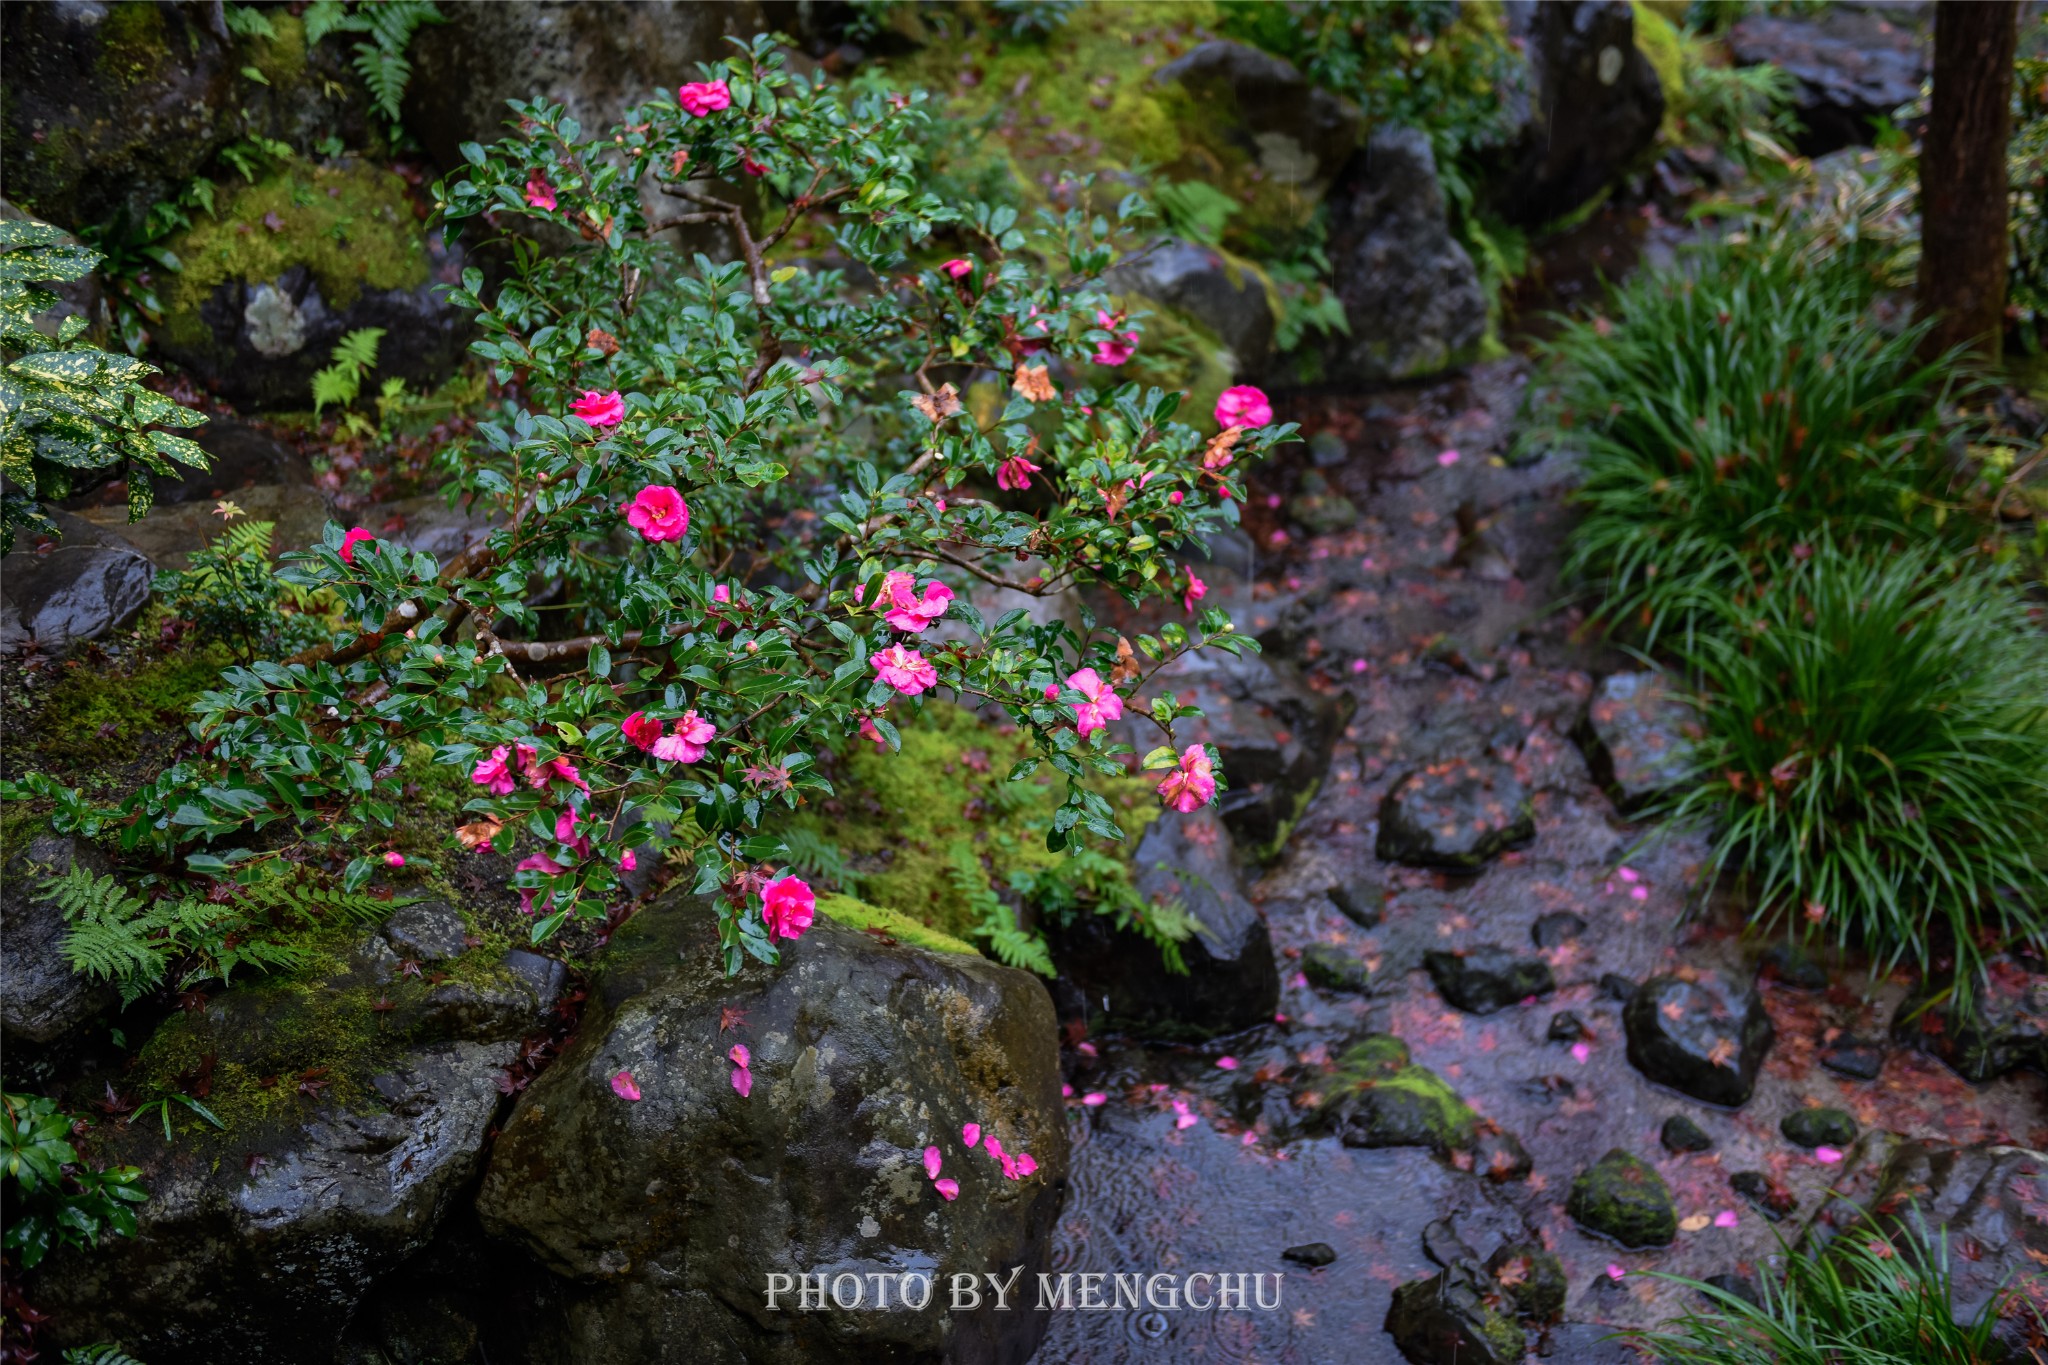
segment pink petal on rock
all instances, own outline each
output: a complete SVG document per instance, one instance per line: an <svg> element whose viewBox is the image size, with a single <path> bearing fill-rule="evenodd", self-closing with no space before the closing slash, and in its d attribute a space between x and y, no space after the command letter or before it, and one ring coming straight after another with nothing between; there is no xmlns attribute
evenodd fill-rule
<svg viewBox="0 0 2048 1365"><path fill-rule="evenodd" d="M1242 1135L1241 1145L1249 1147L1256 1144L1259 1135L1254 1131L1247 1131Z"/></svg>
<svg viewBox="0 0 2048 1365"><path fill-rule="evenodd" d="M1038 1167L1034 1157L1027 1153L1018 1155L1016 1159L1016 1169L1019 1177L1028 1177L1034 1174Z"/></svg>
<svg viewBox="0 0 2048 1365"><path fill-rule="evenodd" d="M1437 455L1437 462L1442 467L1449 467L1458 463L1461 457L1460 452L1454 449L1446 449Z"/></svg>
<svg viewBox="0 0 2048 1365"><path fill-rule="evenodd" d="M939 1149L935 1146L928 1146L923 1152L923 1163L929 1179L937 1180L941 1167L941 1155Z"/></svg>
<svg viewBox="0 0 2048 1365"><path fill-rule="evenodd" d="M942 1198L949 1202L957 1198L959 1191L959 1186L956 1180L949 1178L944 1178L934 1181L934 1188L940 1194Z"/></svg>
<svg viewBox="0 0 2048 1365"><path fill-rule="evenodd" d="M1570 1050L1571 1054L1578 1063L1583 1064L1587 1061L1590 1055L1590 1045L1582 1041L1573 1045Z"/></svg>
<svg viewBox="0 0 2048 1365"><path fill-rule="evenodd" d="M1001 1162L1007 1160L1003 1147L999 1139L992 1135L983 1144L984 1149L991 1158Z"/></svg>
<svg viewBox="0 0 2048 1365"><path fill-rule="evenodd" d="M1721 1211L1715 1215L1713 1222L1715 1227L1724 1228L1733 1228L1738 1226L1739 1220L1737 1212L1731 1209Z"/></svg>
<svg viewBox="0 0 2048 1365"><path fill-rule="evenodd" d="M1062 1084L1062 1095L1066 1098L1070 1098L1074 1095L1073 1087L1069 1084Z"/></svg>
<svg viewBox="0 0 2048 1365"><path fill-rule="evenodd" d="M748 1048L743 1044L735 1044L730 1050L728 1055L731 1062L737 1066L743 1068L750 1067L750 1054Z"/></svg>
<svg viewBox="0 0 2048 1365"><path fill-rule="evenodd" d="M1095 1107L1105 1104L1107 1099L1106 1093L1101 1092L1090 1092L1082 1097L1081 1101L1084 1106Z"/></svg>
<svg viewBox="0 0 2048 1365"><path fill-rule="evenodd" d="M982 1131L980 1125L973 1123L966 1123L962 1129L962 1140L965 1146L972 1148L979 1142Z"/></svg>
<svg viewBox="0 0 2048 1365"><path fill-rule="evenodd" d="M739 1095L744 1098L750 1095L752 1083L751 1070L745 1066L735 1067L731 1077L732 1086Z"/></svg>
<svg viewBox="0 0 2048 1365"><path fill-rule="evenodd" d="M1239 1062L1235 1057L1226 1055L1218 1058L1215 1063L1216 1068L1227 1071L1233 1071L1238 1068Z"/></svg>
<svg viewBox="0 0 2048 1365"><path fill-rule="evenodd" d="M1629 894L1631 898L1637 901L1645 901L1648 897L1648 889L1641 885L1636 885L1630 889Z"/></svg>
<svg viewBox="0 0 2048 1365"><path fill-rule="evenodd" d="M1617 1281L1624 1277L1626 1273L1625 1268L1616 1263L1610 1263L1606 1269L1607 1275L1612 1279Z"/></svg>
<svg viewBox="0 0 2048 1365"><path fill-rule="evenodd" d="M643 1094L629 1070L622 1070L610 1079L611 1088L620 1098L630 1101L640 1101Z"/></svg>
<svg viewBox="0 0 2048 1365"><path fill-rule="evenodd" d="M1196 1115L1189 1113L1181 1113L1176 1120L1176 1129L1182 1130L1193 1126L1200 1121Z"/></svg>
<svg viewBox="0 0 2048 1365"><path fill-rule="evenodd" d="M1098 1055L1098 1050L1092 1042L1082 1041L1076 1045L1076 1050L1079 1054L1093 1058Z"/></svg>
<svg viewBox="0 0 2048 1365"><path fill-rule="evenodd" d="M1624 882L1633 883L1638 880L1638 874L1631 868L1624 866L1617 869L1617 874Z"/></svg>
<svg viewBox="0 0 2048 1365"><path fill-rule="evenodd" d="M1822 1146L1815 1149L1814 1153L1815 1159L1824 1164L1832 1164L1840 1162L1843 1158L1843 1153L1831 1147Z"/></svg>

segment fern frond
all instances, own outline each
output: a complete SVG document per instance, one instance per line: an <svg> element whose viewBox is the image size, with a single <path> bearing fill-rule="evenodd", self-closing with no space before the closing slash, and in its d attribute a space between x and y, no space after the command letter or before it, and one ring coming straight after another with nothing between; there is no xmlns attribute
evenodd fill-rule
<svg viewBox="0 0 2048 1365"><path fill-rule="evenodd" d="M344 0L313 0L302 15L305 41L309 47L333 32L348 31L366 31L367 23L358 17L349 14Z"/></svg>
<svg viewBox="0 0 2048 1365"><path fill-rule="evenodd" d="M858 897L861 877L848 863L842 849L809 828L794 828L783 833L784 860L809 877L832 884L845 893Z"/></svg>
<svg viewBox="0 0 2048 1365"><path fill-rule="evenodd" d="M99 1343L93 1345L66 1349L63 1356L64 1365L144 1365L141 1361L127 1354L118 1344Z"/></svg>
<svg viewBox="0 0 2048 1365"><path fill-rule="evenodd" d="M976 918L969 935L986 941L993 955L1004 964L1033 971L1049 978L1057 974L1043 939L1018 927L1013 911L993 892L978 856L967 841L956 841L951 847L947 875Z"/></svg>
<svg viewBox="0 0 2048 1365"><path fill-rule="evenodd" d="M358 43L354 65L363 80L380 112L394 124L400 119L402 96L411 76L411 66L400 53L383 50L373 43Z"/></svg>

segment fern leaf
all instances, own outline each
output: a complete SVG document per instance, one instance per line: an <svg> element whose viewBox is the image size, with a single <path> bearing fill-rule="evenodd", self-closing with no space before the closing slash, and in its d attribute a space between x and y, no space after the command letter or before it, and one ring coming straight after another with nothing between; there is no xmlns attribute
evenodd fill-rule
<svg viewBox="0 0 2048 1365"><path fill-rule="evenodd" d="M62 1358L65 1365L144 1365L141 1361L129 1355L117 1344L99 1343L92 1345L67 1349Z"/></svg>
<svg viewBox="0 0 2048 1365"><path fill-rule="evenodd" d="M395 125L400 119L402 97L411 73L410 64L399 53L384 51L372 43L361 43L356 46L355 68L362 78L380 112Z"/></svg>

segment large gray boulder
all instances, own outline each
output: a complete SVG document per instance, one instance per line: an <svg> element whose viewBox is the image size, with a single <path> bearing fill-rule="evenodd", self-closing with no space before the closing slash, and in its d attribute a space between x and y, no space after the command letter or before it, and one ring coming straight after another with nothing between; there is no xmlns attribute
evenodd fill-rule
<svg viewBox="0 0 2048 1365"><path fill-rule="evenodd" d="M1334 380L1373 383L1422 377L1474 358L1486 324L1486 301L1470 256L1452 234L1428 136L1414 128L1384 127L1354 157L1330 195L1329 251L1335 291L1343 305L1351 332L1332 341L1328 376Z"/></svg>
<svg viewBox="0 0 2048 1365"><path fill-rule="evenodd" d="M1931 40L1918 15L1893 7L1839 5L1805 18L1759 13L1746 15L1728 31L1727 44L1738 65L1772 64L1794 81L1793 111L1802 129L1793 141L1801 153L1815 157L1847 146L1871 144L1880 120L1889 119L1899 107L1917 99L1931 64Z"/></svg>
<svg viewBox="0 0 2048 1365"><path fill-rule="evenodd" d="M148 601L156 567L144 552L116 530L67 513L55 512L51 517L61 535L53 541L33 536L19 536L15 549L0 561L0 654L17 653L31 646L53 654L75 641L93 639L130 622Z"/></svg>
<svg viewBox="0 0 2048 1365"><path fill-rule="evenodd" d="M19 850L10 850L0 881L0 1033L9 1043L53 1044L115 1003L117 997L111 984L91 980L74 972L60 951L67 924L62 912L38 890L44 877L67 874L75 864L83 863L90 872L105 873L105 861L88 842L45 832Z"/></svg>
<svg viewBox="0 0 2048 1365"><path fill-rule="evenodd" d="M1215 249L1165 237L1119 265L1107 279L1118 290L1129 290L1174 310L1211 331L1231 353L1234 373L1254 372L1271 357L1276 324L1272 303L1258 274Z"/></svg>
<svg viewBox="0 0 2048 1365"><path fill-rule="evenodd" d="M947 1275L1024 1267L1020 1286L1046 1267L1069 1162L1051 1001L1035 977L966 954L933 954L818 920L774 968L750 961L733 977L723 973L710 903L673 897L645 910L614 937L572 1047L522 1095L498 1139L476 1204L486 1231L522 1246L567 1284L560 1312L538 1328L527 1358L567 1365L603 1362L1025 1361L1046 1324L1013 1296L1009 1311L947 1312ZM870 1282L864 1311L803 1311L795 1291L767 1304L771 1275L932 1276L934 1299L923 1311L876 1310ZM989 1136L1036 1161L1036 1173L1012 1181L985 1149ZM947 1202L923 1167L924 1149L935 1146L959 1196ZM734 1045L748 1048L750 1094L735 1087ZM980 1124L982 1143L964 1147L962 1125ZM621 1072L630 1074L638 1101L613 1088Z"/></svg>

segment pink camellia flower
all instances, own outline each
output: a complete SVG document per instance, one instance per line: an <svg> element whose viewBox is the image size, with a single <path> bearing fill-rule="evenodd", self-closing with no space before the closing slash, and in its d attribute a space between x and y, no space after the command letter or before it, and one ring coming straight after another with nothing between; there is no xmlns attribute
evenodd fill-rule
<svg viewBox="0 0 2048 1365"><path fill-rule="evenodd" d="M586 858L590 855L591 847L588 837L578 832L578 817L574 809L565 809L559 812L555 827L555 836L557 841L567 846L580 858Z"/></svg>
<svg viewBox="0 0 2048 1365"><path fill-rule="evenodd" d="M771 939L779 937L793 940L799 938L813 922L815 911L815 895L806 882L792 875L785 875L767 883L762 890L763 905L762 916Z"/></svg>
<svg viewBox="0 0 2048 1365"><path fill-rule="evenodd" d="M889 745L886 738L875 725L873 718L863 717L860 724L859 733L861 737L872 741L877 744L878 751L886 751Z"/></svg>
<svg viewBox="0 0 2048 1365"><path fill-rule="evenodd" d="M557 209L557 199L554 189L542 173L537 170L530 173L525 188L525 200L530 207L546 211L551 211Z"/></svg>
<svg viewBox="0 0 2048 1365"><path fill-rule="evenodd" d="M1122 698L1091 668L1083 668L1067 677L1067 686L1081 693L1087 699L1076 708L1078 735L1084 739L1093 732L1122 717L1123 713Z"/></svg>
<svg viewBox="0 0 2048 1365"><path fill-rule="evenodd" d="M941 1152L936 1146L928 1146L923 1152L923 1163L929 1179L937 1180L941 1167Z"/></svg>
<svg viewBox="0 0 2048 1365"><path fill-rule="evenodd" d="M964 258L955 258L942 264L940 269L953 279L960 279L970 274L973 268L972 262Z"/></svg>
<svg viewBox="0 0 2048 1365"><path fill-rule="evenodd" d="M642 1093L629 1070L622 1070L611 1077L611 1089L621 1098L628 1101L636 1102L642 1100Z"/></svg>
<svg viewBox="0 0 2048 1365"><path fill-rule="evenodd" d="M536 790L544 790L550 782L559 779L589 795L589 784L582 778L575 764L566 758L557 757L540 764L535 761L537 752L532 746L518 745L518 750L523 773L530 787Z"/></svg>
<svg viewBox="0 0 2048 1365"><path fill-rule="evenodd" d="M558 875L568 869L546 855L533 854L515 865L515 871L538 871L551 876ZM538 893L532 889L521 889L522 913L532 915L535 897Z"/></svg>
<svg viewBox="0 0 2048 1365"><path fill-rule="evenodd" d="M1219 396L1214 409L1215 421L1222 427L1263 427L1272 423L1274 414L1269 400L1261 389L1247 384L1225 389Z"/></svg>
<svg viewBox="0 0 2048 1365"><path fill-rule="evenodd" d="M625 510L626 519L648 542L680 541L688 531L690 515L688 507L678 490L671 486L651 485L642 488Z"/></svg>
<svg viewBox="0 0 2048 1365"><path fill-rule="evenodd" d="M920 633L946 614L948 604L956 594L944 583L934 580L926 584L922 598L914 597L907 586L899 587L893 598L893 607L884 614L884 620L894 628L911 633Z"/></svg>
<svg viewBox="0 0 2048 1365"><path fill-rule="evenodd" d="M679 87L677 94L679 104L691 117L700 117L729 108L732 101L727 83L722 80L688 83Z"/></svg>
<svg viewBox="0 0 2048 1365"><path fill-rule="evenodd" d="M1188 581L1183 598L1185 611L1190 615L1194 614L1197 603L1205 597L1208 587L1190 568L1186 569Z"/></svg>
<svg viewBox="0 0 2048 1365"><path fill-rule="evenodd" d="M510 751L506 746L498 746L488 758L479 760L471 774L472 782L483 787L493 795L508 795L515 789L516 781L511 767L508 762Z"/></svg>
<svg viewBox="0 0 2048 1365"><path fill-rule="evenodd" d="M402 854L395 851L385 853L383 860L388 867L395 869L405 867L406 860Z"/></svg>
<svg viewBox="0 0 2048 1365"><path fill-rule="evenodd" d="M754 158L750 152L742 150L741 168L745 174L754 177L761 177L767 175L768 167Z"/></svg>
<svg viewBox="0 0 2048 1365"><path fill-rule="evenodd" d="M636 747L644 751L651 751L663 733L663 723L657 718L649 717L642 711L636 711L620 724L625 738Z"/></svg>
<svg viewBox="0 0 2048 1365"><path fill-rule="evenodd" d="M881 681L905 695L915 696L936 685L936 670L921 654L898 643L872 656L870 661Z"/></svg>
<svg viewBox="0 0 2048 1365"><path fill-rule="evenodd" d="M1043 468L1018 454L1004 460L998 468L996 480L999 489L1017 491L1023 491L1030 486L1030 475Z"/></svg>
<svg viewBox="0 0 2048 1365"><path fill-rule="evenodd" d="M1118 333L1113 331L1111 339L1098 342L1094 359L1097 364L1110 367L1122 366L1134 355L1140 335L1134 330ZM1105 311L1098 310L1098 325L1105 329L1113 329L1118 320Z"/></svg>
<svg viewBox="0 0 2048 1365"><path fill-rule="evenodd" d="M691 709L675 722L671 733L654 744L651 751L658 760L694 763L703 758L710 743L716 736L716 726Z"/></svg>
<svg viewBox="0 0 2048 1365"><path fill-rule="evenodd" d="M980 1125L973 1123L966 1123L962 1129L962 1140L965 1146L972 1148L979 1142L982 1131Z"/></svg>
<svg viewBox="0 0 2048 1365"><path fill-rule="evenodd" d="M731 599L731 594L729 586L721 583L714 586L712 599L715 603L724 604L729 603Z"/></svg>
<svg viewBox="0 0 2048 1365"><path fill-rule="evenodd" d="M344 563L353 566L355 562L354 555L354 547L358 544L367 542L374 543L376 538L372 533L361 527L354 527L346 531L338 552Z"/></svg>
<svg viewBox="0 0 2048 1365"><path fill-rule="evenodd" d="M623 396L616 390L605 392L591 390L582 392L581 396L571 404L570 412L594 428L616 426L624 418Z"/></svg>
<svg viewBox="0 0 2048 1365"><path fill-rule="evenodd" d="M959 1186L956 1180L949 1178L943 1178L934 1181L934 1190L945 1200L950 1202L957 1198L959 1191Z"/></svg>
<svg viewBox="0 0 2048 1365"><path fill-rule="evenodd" d="M1169 503L1176 506L1182 505L1184 501L1184 493L1177 489L1170 492L1168 496Z"/></svg>
<svg viewBox="0 0 2048 1365"><path fill-rule="evenodd" d="M1215 796L1215 782L1212 765L1204 745L1196 744L1184 750L1179 765L1158 786L1157 791L1166 804L1186 815L1205 805Z"/></svg>
<svg viewBox="0 0 2048 1365"><path fill-rule="evenodd" d="M635 870L637 866L637 857L634 851L630 848L623 851L618 861L620 871L629 873Z"/></svg>

